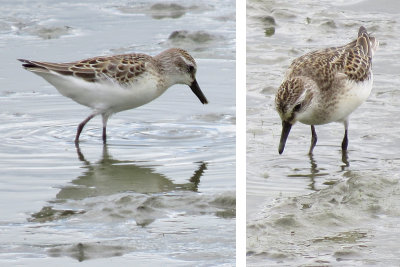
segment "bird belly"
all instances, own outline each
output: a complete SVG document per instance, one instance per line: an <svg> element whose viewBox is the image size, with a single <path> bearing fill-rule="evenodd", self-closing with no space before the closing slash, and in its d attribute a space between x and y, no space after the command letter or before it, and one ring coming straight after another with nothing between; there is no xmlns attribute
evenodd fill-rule
<svg viewBox="0 0 400 267"><path fill-rule="evenodd" d="M63 96L70 98L76 102L96 110L100 113L106 112L109 113L114 113L138 107L150 102L161 95L166 89L158 87L158 81L151 75L141 76L141 78L136 80L129 84L121 85L114 81L106 80L99 82L89 82L73 76L62 76L56 73L49 72L51 73L41 73L40 75L56 88Z"/></svg>
<svg viewBox="0 0 400 267"><path fill-rule="evenodd" d="M372 88L372 75L370 79L363 82L356 82L347 80L347 79L337 86L335 90L328 91L320 95L318 99L312 103L311 107L298 117L298 121L305 124L312 125L320 125L332 122L344 122L352 112L360 106L369 96Z"/></svg>
<svg viewBox="0 0 400 267"><path fill-rule="evenodd" d="M342 122L346 120L349 115L363 103L364 103L369 96L371 92L372 86L372 75L369 79L362 82L346 81L343 89L343 93L338 96L337 102L331 115L329 119L331 121Z"/></svg>

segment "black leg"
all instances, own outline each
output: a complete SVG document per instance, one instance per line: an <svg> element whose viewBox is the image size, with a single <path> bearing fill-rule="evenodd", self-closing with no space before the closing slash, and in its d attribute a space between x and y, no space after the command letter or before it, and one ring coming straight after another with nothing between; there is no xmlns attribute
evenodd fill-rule
<svg viewBox="0 0 400 267"><path fill-rule="evenodd" d="M347 117L344 122L345 133L342 143L342 149L343 151L347 151L348 143L348 130L349 122Z"/></svg>
<svg viewBox="0 0 400 267"><path fill-rule="evenodd" d="M79 137L84 127L88 122L89 121L95 116L96 116L96 114L92 114L85 119L85 120L80 123L77 129L76 137L75 139L75 143L79 142Z"/></svg>
<svg viewBox="0 0 400 267"><path fill-rule="evenodd" d="M347 151L348 143L348 131L346 128L345 133L342 143L342 149L343 151Z"/></svg>
<svg viewBox="0 0 400 267"><path fill-rule="evenodd" d="M309 152L310 156L311 155L315 146L317 142L317 136L314 125L311 125L311 131L312 135L311 144Z"/></svg>
<svg viewBox="0 0 400 267"><path fill-rule="evenodd" d="M106 128L104 125L102 134L103 144L106 144Z"/></svg>
<svg viewBox="0 0 400 267"><path fill-rule="evenodd" d="M103 126L103 130L102 134L103 144L106 144L106 138L107 140L106 132L107 122L109 117L110 116L105 113L103 113L102 116Z"/></svg>

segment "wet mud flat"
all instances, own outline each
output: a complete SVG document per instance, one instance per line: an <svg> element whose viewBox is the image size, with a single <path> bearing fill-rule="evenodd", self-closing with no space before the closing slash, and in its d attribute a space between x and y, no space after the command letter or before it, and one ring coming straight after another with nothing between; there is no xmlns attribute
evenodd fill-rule
<svg viewBox="0 0 400 267"><path fill-rule="evenodd" d="M395 11L395 1L385 1L385 7L371 1L349 1L339 3L304 1L301 6L277 1L248 1L247 52L247 260L248 266L315 265L321 266L366 265L396 265L399 255L395 240L399 236L395 226L399 223L399 158L395 151L400 147L400 139L398 133L392 130L398 124L392 120L392 113L397 111L399 95L397 73L400 67L392 52L399 48L396 40L398 17ZM361 24L381 42L373 62L374 84L371 94L367 101L350 116L349 141L349 152L342 154L340 146L343 135L343 125L334 123L316 127L318 142L311 157L307 155L311 138L310 127L299 123L294 125L283 155L278 154L281 122L274 106L275 93L281 82L285 71L293 59L313 50L346 44L354 39Z"/></svg>

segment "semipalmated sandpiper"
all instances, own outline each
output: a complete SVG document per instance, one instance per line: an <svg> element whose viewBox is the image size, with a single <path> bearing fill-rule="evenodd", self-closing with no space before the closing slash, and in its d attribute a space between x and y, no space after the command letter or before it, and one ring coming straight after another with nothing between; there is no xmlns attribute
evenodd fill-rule
<svg viewBox="0 0 400 267"><path fill-rule="evenodd" d="M79 137L83 128L87 122L97 115L102 115L103 129L102 139L106 143L106 128L108 119L112 114L144 105L158 97L174 84L184 84L189 85L193 92L204 105L208 103L195 78L197 67L195 60L184 49L171 48L153 57L145 54L129 54L109 56L101 56L68 63L53 63L19 59L23 64L24 68L42 77L55 87L62 95L70 98L78 103L93 108L93 113L79 124L74 142L79 142Z"/></svg>
<svg viewBox="0 0 400 267"><path fill-rule="evenodd" d="M294 60L286 73L283 81L276 94L275 102L276 108L282 120L282 130L279 147L279 153L282 154L290 131L293 124L298 121L311 126L312 139L309 153L311 154L317 142L317 137L314 126L334 122L344 122L345 132L342 144L342 150L346 152L348 144L348 135L349 115L369 97L372 88L373 76L371 68L373 55L379 45L378 41L368 33L365 27L360 27L357 39L344 46L323 49L306 54Z"/></svg>

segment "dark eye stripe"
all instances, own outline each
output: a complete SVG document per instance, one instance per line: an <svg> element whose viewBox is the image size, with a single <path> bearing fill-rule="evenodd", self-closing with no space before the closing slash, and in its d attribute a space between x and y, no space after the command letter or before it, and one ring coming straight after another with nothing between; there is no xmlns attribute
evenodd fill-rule
<svg viewBox="0 0 400 267"><path fill-rule="evenodd" d="M301 108L301 103L300 103L296 105L293 110L294 112L298 112Z"/></svg>

